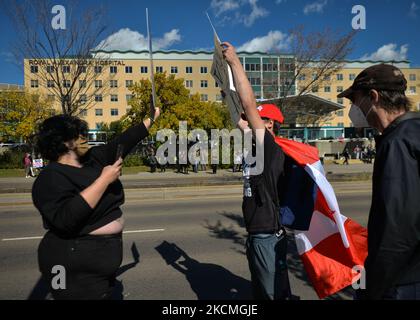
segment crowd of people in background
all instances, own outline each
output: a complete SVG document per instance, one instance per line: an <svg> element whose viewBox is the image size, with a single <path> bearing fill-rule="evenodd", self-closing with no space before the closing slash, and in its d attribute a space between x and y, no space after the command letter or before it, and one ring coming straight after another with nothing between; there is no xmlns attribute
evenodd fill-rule
<svg viewBox="0 0 420 320"><path fill-rule="evenodd" d="M356 145L356 146L353 150L349 151L350 150L346 147L341 155L342 158L344 158L343 165L349 165L349 159L352 159L361 160L362 162L372 164L376 154L376 151L374 147L370 145L368 146L362 146Z"/></svg>

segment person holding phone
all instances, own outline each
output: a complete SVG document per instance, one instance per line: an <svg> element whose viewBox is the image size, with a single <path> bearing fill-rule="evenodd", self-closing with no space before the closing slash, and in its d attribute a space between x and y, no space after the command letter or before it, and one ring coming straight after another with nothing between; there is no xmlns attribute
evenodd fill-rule
<svg viewBox="0 0 420 320"><path fill-rule="evenodd" d="M40 126L36 137L37 147L44 159L48 159L49 163L34 182L32 193L33 203L40 213L47 232L40 243L38 250L38 260L40 270L49 287L54 299L78 300L111 298L117 271L122 261L122 234L124 223L120 207L124 202L124 189L119 179L124 157L142 140L148 136L148 130L161 113L157 107L149 119L144 120L141 124L134 125L106 145L89 148L87 139L88 127L86 122L76 117L65 115L54 116L44 121ZM65 271L65 281L59 285L53 281L55 274L53 268L61 265Z"/></svg>

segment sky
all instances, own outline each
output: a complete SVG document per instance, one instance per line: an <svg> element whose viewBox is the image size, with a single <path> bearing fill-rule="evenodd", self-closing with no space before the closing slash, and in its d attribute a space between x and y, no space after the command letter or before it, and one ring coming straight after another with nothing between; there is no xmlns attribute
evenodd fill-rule
<svg viewBox="0 0 420 320"><path fill-rule="evenodd" d="M76 13L70 17L75 19L90 7L102 5L105 9L107 26L103 39L98 39L98 44L102 44L108 49L131 50L142 50L147 48L147 34L145 14L145 8L149 9L155 50L211 50L213 45L212 29L204 12L209 13L221 40L230 42L240 50L290 53L290 30L300 25L304 26L305 30L311 32L328 28L344 34L352 31L352 21L356 14L351 12L354 5L362 5L366 13L366 29L358 31L353 44L353 50L348 58L352 60L409 60L412 66L420 67L420 0L371 0L367 1L345 0L152 0L82 0L77 8ZM11 48L15 40L14 29L4 9L0 5L0 83L23 84L23 69L12 59ZM68 5L68 0L56 0L53 4ZM0 0L7 5L10 0Z"/></svg>

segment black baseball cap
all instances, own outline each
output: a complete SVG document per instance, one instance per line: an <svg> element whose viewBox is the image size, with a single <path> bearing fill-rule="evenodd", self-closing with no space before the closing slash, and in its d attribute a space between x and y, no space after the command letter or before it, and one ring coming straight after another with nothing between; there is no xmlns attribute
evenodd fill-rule
<svg viewBox="0 0 420 320"><path fill-rule="evenodd" d="M392 91L403 91L403 92L407 90L407 81L404 76L401 70L393 65L385 64L378 64L370 67L362 71L356 78L352 86L337 96L339 99L344 97L350 99L356 91L363 90L371 90L369 89Z"/></svg>

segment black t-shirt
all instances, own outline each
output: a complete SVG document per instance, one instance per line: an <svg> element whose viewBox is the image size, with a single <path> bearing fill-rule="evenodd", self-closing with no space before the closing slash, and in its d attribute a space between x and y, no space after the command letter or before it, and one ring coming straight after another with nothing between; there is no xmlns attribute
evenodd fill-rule
<svg viewBox="0 0 420 320"><path fill-rule="evenodd" d="M278 231L280 227L279 218L279 203L281 202L283 191L285 184L285 154L279 145L275 142L274 138L267 129L264 137L264 165L263 172L259 175L250 175L251 196L249 197L244 195L242 207L247 232L252 234L261 233L273 233Z"/></svg>
<svg viewBox="0 0 420 320"><path fill-rule="evenodd" d="M120 179L109 185L96 207L92 209L80 194L85 189L91 185L101 174L104 167L115 163L118 143L123 145L123 158L142 140L149 134L144 123L130 128L118 137L105 145L91 148L81 161L84 167L79 168L54 162L50 163L40 174L34 183L32 190L33 203L42 215L45 228L62 237L73 237L85 235L119 218L122 214L120 207L124 202L124 192Z"/></svg>

